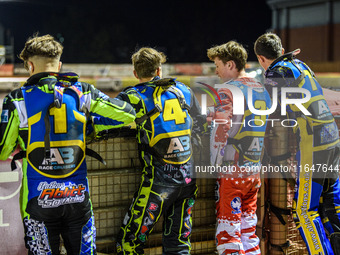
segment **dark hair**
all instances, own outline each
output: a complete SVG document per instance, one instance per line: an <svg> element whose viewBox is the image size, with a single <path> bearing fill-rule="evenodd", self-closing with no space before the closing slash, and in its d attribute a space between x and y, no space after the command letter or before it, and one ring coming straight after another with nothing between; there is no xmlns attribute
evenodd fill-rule
<svg viewBox="0 0 340 255"><path fill-rule="evenodd" d="M231 60L235 62L236 66L236 68L240 71L244 69L246 64L247 58L248 57L247 52L242 45L234 41L230 41L226 43L218 46L213 47L207 50L207 54L210 60L214 61L217 56L224 64Z"/></svg>
<svg viewBox="0 0 340 255"><path fill-rule="evenodd" d="M266 33L262 35L256 40L256 41L254 45L254 50L256 55L261 55L267 58L268 59L273 60L281 56L282 52L282 47L281 40L276 34L272 33Z"/></svg>

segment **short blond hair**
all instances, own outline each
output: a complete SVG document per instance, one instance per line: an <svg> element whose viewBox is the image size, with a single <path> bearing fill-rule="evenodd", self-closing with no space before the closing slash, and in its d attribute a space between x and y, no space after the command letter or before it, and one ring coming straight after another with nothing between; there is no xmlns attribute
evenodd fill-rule
<svg viewBox="0 0 340 255"><path fill-rule="evenodd" d="M27 40L25 44L24 48L19 55L20 59L24 61L25 67L27 67L27 61L32 57L37 56L49 58L53 59L57 59L59 60L63 51L63 47L59 42L55 40L53 36L52 36L48 34L47 35L41 36L35 35Z"/></svg>
<svg viewBox="0 0 340 255"><path fill-rule="evenodd" d="M137 74L139 78L145 78L154 77L157 69L158 68L164 63L166 62L166 57L164 53L156 50L152 48L143 47L136 52L132 55L132 63Z"/></svg>
<svg viewBox="0 0 340 255"><path fill-rule="evenodd" d="M213 47L207 50L207 54L208 58L212 61L214 61L217 56L223 63L227 63L228 61L232 60L236 63L236 68L240 71L244 69L245 67L248 56L247 52L244 47L240 44L234 41L229 41L227 43Z"/></svg>

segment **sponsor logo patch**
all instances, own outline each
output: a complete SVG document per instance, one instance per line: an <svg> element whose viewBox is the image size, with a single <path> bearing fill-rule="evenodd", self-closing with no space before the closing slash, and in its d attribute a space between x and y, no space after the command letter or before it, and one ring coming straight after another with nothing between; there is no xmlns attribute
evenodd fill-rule
<svg viewBox="0 0 340 255"><path fill-rule="evenodd" d="M240 197L235 197L231 202L231 207L235 210L231 212L234 214L238 214L241 213L241 201Z"/></svg>
<svg viewBox="0 0 340 255"><path fill-rule="evenodd" d="M77 185L72 183L59 183L55 182L49 183L45 182L41 182L38 187L38 190L41 191L38 200L38 204L43 208L53 208L62 205L66 204L79 203L83 202L85 198L86 187L82 184Z"/></svg>

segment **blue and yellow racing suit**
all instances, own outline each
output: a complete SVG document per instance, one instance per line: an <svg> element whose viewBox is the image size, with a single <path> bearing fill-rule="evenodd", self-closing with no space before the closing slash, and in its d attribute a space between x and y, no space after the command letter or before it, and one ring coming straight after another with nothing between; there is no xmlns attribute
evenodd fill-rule
<svg viewBox="0 0 340 255"><path fill-rule="evenodd" d="M192 91L185 85L173 79L160 79L156 76L152 81L140 84L126 89L118 95L118 98L130 103L136 111L137 137L140 158L143 168L141 184L126 215L117 239L117 254L144 254L143 249L148 236L161 215L164 214L163 245L163 254L190 254L191 245L189 238L191 234L191 213L195 200L197 188L193 174L192 145L191 139L193 131L200 132L206 120L201 114L201 109Z"/></svg>
<svg viewBox="0 0 340 255"><path fill-rule="evenodd" d="M86 123L91 119L96 133L106 129L121 127L135 120L135 112L131 105L119 100L110 98L89 84L78 82L78 76L73 73L39 73L30 77L23 87L13 91L5 97L1 116L0 133L0 160L6 160L17 146L22 148L18 158L23 158L23 175L20 201L25 233L25 242L30 254L60 254L59 248L61 234L68 254L96 254L95 241L95 228L92 207L90 199L85 158L86 150Z"/></svg>
<svg viewBox="0 0 340 255"><path fill-rule="evenodd" d="M287 104L287 116L298 124L293 128L297 138L298 145L297 160L297 182L293 208L294 219L302 237L304 240L310 254L339 254L339 244L340 220L340 188L338 174L338 169L340 150L339 135L337 126L324 97L323 92L313 73L307 65L294 57L293 53L287 53L274 61L269 67L265 74L266 80L265 84L269 92L272 93L272 88L278 88L278 100L282 105L281 92L283 87L298 88L302 88L310 91L311 99L301 105L310 113L305 115L295 104ZM304 93L288 92L286 98L293 99L302 99L306 96ZM326 235L325 227L331 238L331 243Z"/></svg>

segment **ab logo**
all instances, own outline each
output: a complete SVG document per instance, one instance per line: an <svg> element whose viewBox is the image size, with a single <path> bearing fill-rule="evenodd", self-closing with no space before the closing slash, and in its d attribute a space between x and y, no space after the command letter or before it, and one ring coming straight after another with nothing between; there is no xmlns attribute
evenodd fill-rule
<svg viewBox="0 0 340 255"><path fill-rule="evenodd" d="M42 165L56 164L61 165L65 164L69 164L73 163L74 159L74 155L73 157L74 152L73 148L51 148L50 152L51 154L51 158L49 159L44 158Z"/></svg>
<svg viewBox="0 0 340 255"><path fill-rule="evenodd" d="M263 138L258 137L254 137L256 138L253 138L252 142L248 149L248 151L260 151L262 150L263 142Z"/></svg>
<svg viewBox="0 0 340 255"><path fill-rule="evenodd" d="M69 146L67 147L54 147L49 150L49 155L47 154L44 147L40 147L36 148L28 153L28 161L30 166L41 174L47 177L51 178L66 177L70 175L78 169L82 163L85 157L85 151L78 146Z"/></svg>
<svg viewBox="0 0 340 255"><path fill-rule="evenodd" d="M318 101L319 116L320 115L326 112L330 112L330 109L329 109L325 100L322 100Z"/></svg>
<svg viewBox="0 0 340 255"><path fill-rule="evenodd" d="M171 139L170 142L167 153L168 154L180 152L186 151L190 149L190 137L188 136L182 136L180 137L176 137Z"/></svg>

